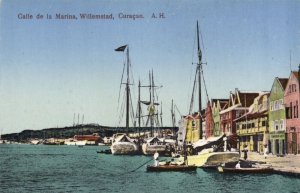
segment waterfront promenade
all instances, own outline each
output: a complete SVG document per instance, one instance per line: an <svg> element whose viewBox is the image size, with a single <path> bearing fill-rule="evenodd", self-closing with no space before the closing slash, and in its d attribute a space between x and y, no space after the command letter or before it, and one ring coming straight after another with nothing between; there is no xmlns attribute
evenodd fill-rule
<svg viewBox="0 0 300 193"><path fill-rule="evenodd" d="M267 163L268 164L272 165L273 169L274 167L275 172L283 174L293 174L298 176L299 175L300 177L300 155L291 155L291 154L283 156L284 157L275 156L277 155L268 154L267 158L263 157L265 156L256 152L249 152L248 155L248 160L255 161L262 161Z"/></svg>

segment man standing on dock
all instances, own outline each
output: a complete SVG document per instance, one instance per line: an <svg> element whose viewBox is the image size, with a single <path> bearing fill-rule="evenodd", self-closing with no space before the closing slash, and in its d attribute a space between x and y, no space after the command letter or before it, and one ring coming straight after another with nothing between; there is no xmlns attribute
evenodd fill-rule
<svg viewBox="0 0 300 193"><path fill-rule="evenodd" d="M159 166L159 158L158 160L159 156L159 153L156 151L153 157L154 159L154 166Z"/></svg>

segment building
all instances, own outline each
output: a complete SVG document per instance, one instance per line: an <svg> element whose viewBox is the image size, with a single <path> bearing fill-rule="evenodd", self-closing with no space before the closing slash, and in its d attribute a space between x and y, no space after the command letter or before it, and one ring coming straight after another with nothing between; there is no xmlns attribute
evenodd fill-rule
<svg viewBox="0 0 300 193"><path fill-rule="evenodd" d="M228 103L228 99L212 99L212 108L213 126L213 134L214 136L218 136L222 135L221 128L220 130L221 126L220 111L227 107Z"/></svg>
<svg viewBox="0 0 300 193"><path fill-rule="evenodd" d="M186 116L182 119L183 123L182 123L185 128L186 132L185 136L185 140L187 144L191 144L196 142L200 139L199 130L199 126L200 118L199 113L195 113L192 115L188 115Z"/></svg>
<svg viewBox="0 0 300 193"><path fill-rule="evenodd" d="M264 148L264 144L267 144L267 140L266 138L268 131L268 109L269 105L268 104L269 92L261 92L254 100L252 105L249 108L248 112L242 116L234 120L235 124L236 124L237 134L239 137L239 148L242 149L244 145L247 145L248 149L256 152L263 153Z"/></svg>
<svg viewBox="0 0 300 193"><path fill-rule="evenodd" d="M286 125L287 145L287 153L292 154L300 154L300 121L299 114L300 86L299 82L300 80L300 64L299 67L299 72L295 71L291 72L285 91L284 96L284 102L286 110Z"/></svg>
<svg viewBox="0 0 300 193"><path fill-rule="evenodd" d="M236 126L234 122L234 120L240 117L246 113L247 113L254 100L259 94L259 92L255 92L239 91L237 88L234 93L231 92L229 97L228 104L220 113L221 125L220 123L221 128L221 132L226 134L227 136L236 134Z"/></svg>
<svg viewBox="0 0 300 193"><path fill-rule="evenodd" d="M269 121L269 136L268 145L269 153L271 153L275 155L282 155L286 153L286 138L285 134L286 130L286 119L284 101L284 94L288 80L287 78L280 78L276 77L273 83L270 94L269 101L269 113L268 117Z"/></svg>
<svg viewBox="0 0 300 193"><path fill-rule="evenodd" d="M212 102L208 101L207 104L207 106L205 110L205 123L203 127L204 129L205 127L205 138L208 138L214 136L213 130L214 128L213 116L212 111Z"/></svg>

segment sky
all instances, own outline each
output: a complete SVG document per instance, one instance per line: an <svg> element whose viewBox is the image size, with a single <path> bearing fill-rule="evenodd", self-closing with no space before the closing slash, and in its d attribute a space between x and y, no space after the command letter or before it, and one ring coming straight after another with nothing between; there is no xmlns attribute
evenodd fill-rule
<svg viewBox="0 0 300 193"><path fill-rule="evenodd" d="M291 70L297 70L300 62L300 1L267 1L249 1L221 0L211 1L205 0L185 1L125 0L121 1L47 0L43 1L33 0L22 1L12 0L0 0L0 129L2 134L17 132L27 129L40 129L54 127L61 127L73 125L75 114L75 122L86 123L95 123L107 126L125 126L124 120L119 122L121 102L118 102L119 90L125 56L122 52L115 52L114 49L125 44L129 44L133 79L131 88L134 110L136 109L138 90L138 80L143 85L149 84L149 71L153 71L156 85L163 86L157 90L158 99L162 104L164 126L171 126L171 104L172 98L178 109L175 114L179 120L179 113L183 115L188 114L197 59L196 54L196 22L199 22L201 37L201 47L203 54L203 70L209 99L214 98L229 98L229 92L235 89L254 91L270 91L275 77L288 78ZM80 20L80 13L101 14L113 14L114 20ZM76 15L77 19L55 19L56 14ZM119 14L128 15L144 15L141 19L119 18ZM141 95L145 101L149 98L148 90L144 88ZM32 15L32 19L26 19L27 15ZM208 99L202 97L203 104ZM42 20L36 18L43 14ZM53 17L47 20L47 14ZM163 12L164 18L158 17ZM151 18L154 13L157 18ZM122 86L121 96L124 90Z"/></svg>

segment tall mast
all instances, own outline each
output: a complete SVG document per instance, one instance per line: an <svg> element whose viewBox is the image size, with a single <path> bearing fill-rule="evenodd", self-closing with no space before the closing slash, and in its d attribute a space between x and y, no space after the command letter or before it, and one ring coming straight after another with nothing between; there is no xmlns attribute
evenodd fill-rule
<svg viewBox="0 0 300 193"><path fill-rule="evenodd" d="M139 130L138 131L140 137L140 133L141 121L141 103L140 96L140 92L141 84L139 79L139 83L138 96L138 126Z"/></svg>
<svg viewBox="0 0 300 193"><path fill-rule="evenodd" d="M129 124L129 106L130 94L129 79L129 46L127 46L127 75L126 90L126 133L128 136Z"/></svg>
<svg viewBox="0 0 300 193"><path fill-rule="evenodd" d="M202 62L202 53L200 47L199 33L198 20L197 23L197 36L198 52L198 61L197 68L199 75L198 73L199 90L199 119L200 117L199 122L199 138L202 139L202 119L201 112L202 108L201 95L201 78Z"/></svg>

